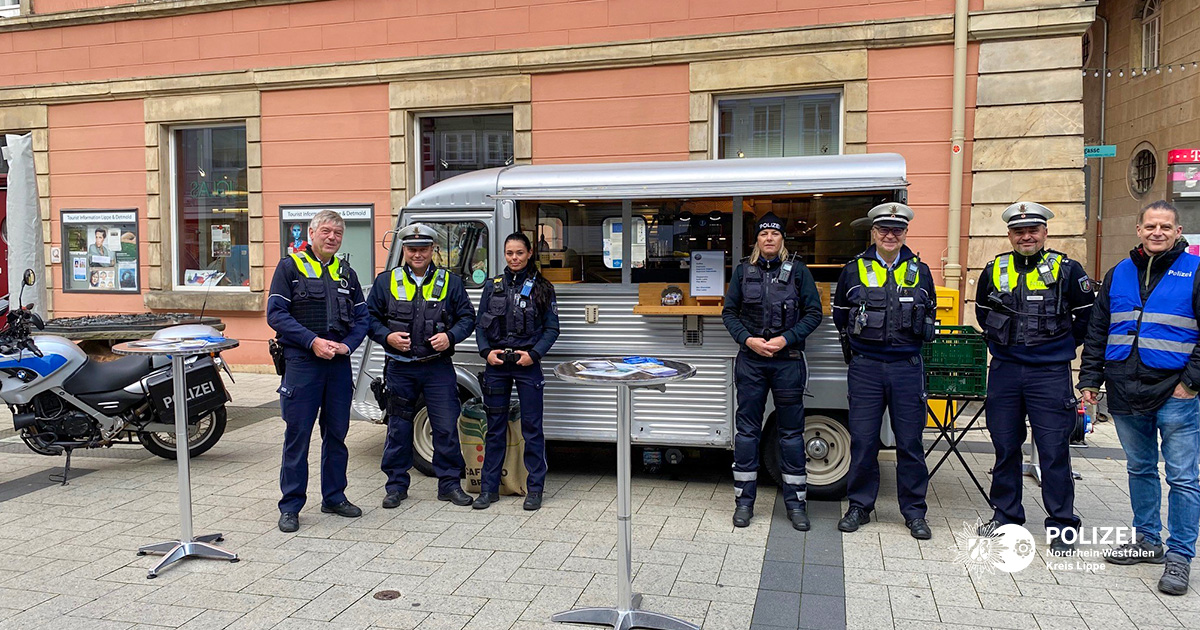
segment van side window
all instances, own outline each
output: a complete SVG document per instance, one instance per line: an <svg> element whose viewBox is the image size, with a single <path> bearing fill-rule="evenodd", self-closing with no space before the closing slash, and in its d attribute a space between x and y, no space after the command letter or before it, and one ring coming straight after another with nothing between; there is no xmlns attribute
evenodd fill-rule
<svg viewBox="0 0 1200 630"><path fill-rule="evenodd" d="M817 282L835 282L842 267L860 253L870 244L870 226L863 219L871 207L895 199L892 195L875 194L828 194L820 196L809 195L801 197L748 197L744 199L745 229L744 253L749 255L755 244L754 227L756 219L771 211L786 223L787 231L785 246L788 252L806 263ZM910 243L915 252L919 250L919 245Z"/></svg>
<svg viewBox="0 0 1200 630"><path fill-rule="evenodd" d="M478 221L421 221L433 228L438 234L434 246L433 260L438 266L443 267L460 276L468 289L481 287L490 275L488 251L489 237L487 225Z"/></svg>
<svg viewBox="0 0 1200 630"><path fill-rule="evenodd" d="M528 234L534 242L539 264L545 277L555 283L621 283L620 249L613 250L614 230L618 242L623 232L621 225L622 208L620 201L570 201L564 202L520 202L517 228Z"/></svg>

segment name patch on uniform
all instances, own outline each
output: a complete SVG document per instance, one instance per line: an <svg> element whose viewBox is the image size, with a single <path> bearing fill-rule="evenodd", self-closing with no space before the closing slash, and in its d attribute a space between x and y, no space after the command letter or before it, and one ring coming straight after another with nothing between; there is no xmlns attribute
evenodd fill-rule
<svg viewBox="0 0 1200 630"><path fill-rule="evenodd" d="M906 302L914 302L915 298L911 296L905 297L898 297L898 301L903 303Z"/></svg>
<svg viewBox="0 0 1200 630"><path fill-rule="evenodd" d="M1042 301L1044 300L1044 296L1040 295L1028 295L1030 296L1026 296L1026 300L1029 301Z"/></svg>
<svg viewBox="0 0 1200 630"><path fill-rule="evenodd" d="M347 288L342 288L338 287L338 292L342 294L349 294L350 290Z"/></svg>

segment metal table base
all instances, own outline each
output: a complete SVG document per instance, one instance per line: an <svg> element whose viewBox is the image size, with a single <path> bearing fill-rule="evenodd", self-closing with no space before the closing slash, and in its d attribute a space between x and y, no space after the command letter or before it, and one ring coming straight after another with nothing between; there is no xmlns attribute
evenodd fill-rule
<svg viewBox="0 0 1200 630"><path fill-rule="evenodd" d="M992 507L990 496L974 473L959 449L959 445L984 412L983 404L977 409L965 426L959 428L954 425L964 413L968 402L982 402L984 397L939 397L929 396L929 399L946 400L945 415L940 419L931 406L926 406L928 416L933 420L939 434L925 452L927 459L940 441L945 440L949 448L929 471L930 481L936 473L952 454L957 458L985 501Z"/></svg>
<svg viewBox="0 0 1200 630"><path fill-rule="evenodd" d="M146 579L154 579L166 567L185 558L203 558L224 560L237 563L238 555L211 543L223 541L221 533L193 536L192 510L190 487L190 448L187 420L186 375L184 361L186 354L172 354L172 373L175 420L176 452L181 535L179 539L146 545L139 548L136 555L143 556L149 554L166 554L148 573Z"/></svg>
<svg viewBox="0 0 1200 630"><path fill-rule="evenodd" d="M569 610L552 615L551 620L555 622L609 626L617 630L628 630L632 628L644 628L654 630L699 630L699 626L661 613L639 610L642 595L632 593L631 562L631 450L632 386L618 383L617 436L618 563L617 573L618 591L616 606Z"/></svg>

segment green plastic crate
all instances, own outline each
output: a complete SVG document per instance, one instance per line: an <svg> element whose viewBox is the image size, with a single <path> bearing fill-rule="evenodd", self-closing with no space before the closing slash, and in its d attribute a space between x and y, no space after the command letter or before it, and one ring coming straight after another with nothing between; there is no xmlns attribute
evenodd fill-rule
<svg viewBox="0 0 1200 630"><path fill-rule="evenodd" d="M972 326L937 326L933 340L923 345L922 354L926 368L942 369L957 368L985 368L987 361L986 344L983 335Z"/></svg>
<svg viewBox="0 0 1200 630"><path fill-rule="evenodd" d="M927 394L933 396L985 396L987 391L986 365L982 365L976 368L926 368L925 380Z"/></svg>

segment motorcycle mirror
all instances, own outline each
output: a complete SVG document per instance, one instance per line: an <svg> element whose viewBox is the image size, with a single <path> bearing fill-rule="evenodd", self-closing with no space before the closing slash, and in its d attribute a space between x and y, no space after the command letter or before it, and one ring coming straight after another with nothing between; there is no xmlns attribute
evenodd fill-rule
<svg viewBox="0 0 1200 630"><path fill-rule="evenodd" d="M36 280L36 276L35 272L31 269L26 269L23 276L23 284L26 286L33 286Z"/></svg>
<svg viewBox="0 0 1200 630"><path fill-rule="evenodd" d="M32 320L35 327L39 330L44 330L45 326L43 321L40 316L35 313L31 313Z"/></svg>

